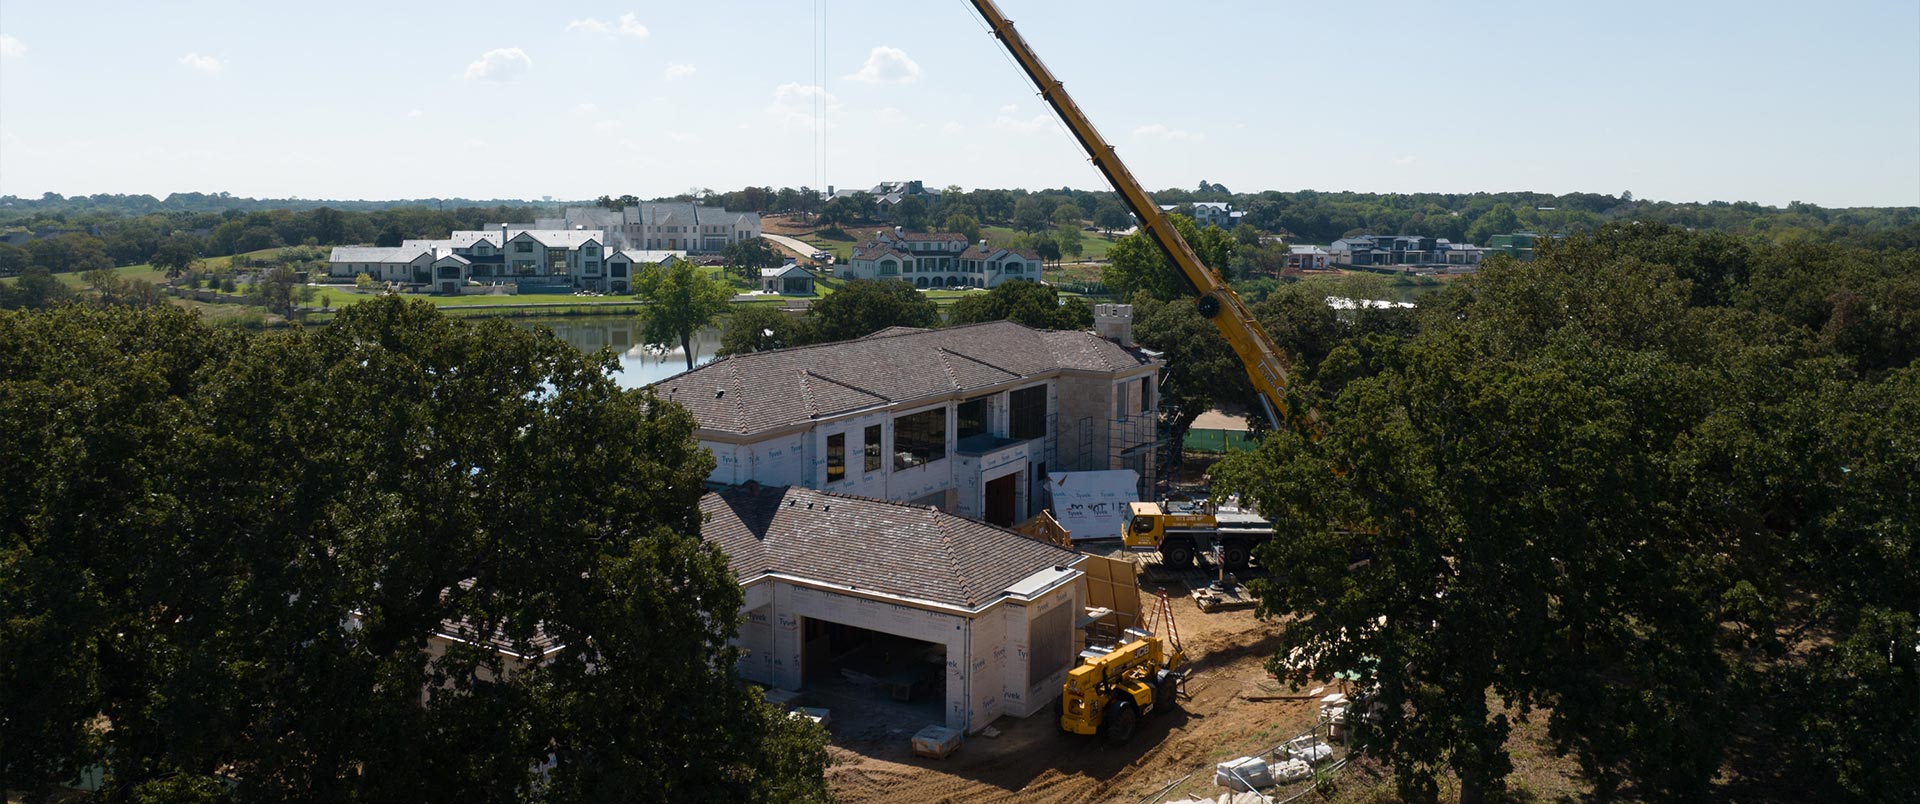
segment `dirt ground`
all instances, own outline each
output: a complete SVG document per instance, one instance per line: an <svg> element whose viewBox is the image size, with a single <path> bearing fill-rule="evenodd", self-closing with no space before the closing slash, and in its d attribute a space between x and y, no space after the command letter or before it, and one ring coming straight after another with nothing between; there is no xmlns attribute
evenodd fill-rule
<svg viewBox="0 0 1920 804"><path fill-rule="evenodd" d="M1317 718L1317 701L1299 699L1253 702L1243 696L1295 695L1268 676L1262 664L1273 652L1278 626L1257 621L1250 610L1203 614L1183 595L1184 589L1172 584L1175 619L1193 670L1187 697L1178 708L1149 716L1129 743L1115 748L1102 738L1063 734L1046 712L1027 718L1002 717L992 724L1000 736L973 735L952 755L942 761L911 756L908 743L913 728L877 729L865 718L832 724L834 765L826 775L835 794L850 804L890 802L1136 802L1154 795L1189 773L1193 776L1170 791L1169 799L1212 791L1213 763L1264 750L1313 725ZM1142 581L1149 591L1157 584Z"/></svg>

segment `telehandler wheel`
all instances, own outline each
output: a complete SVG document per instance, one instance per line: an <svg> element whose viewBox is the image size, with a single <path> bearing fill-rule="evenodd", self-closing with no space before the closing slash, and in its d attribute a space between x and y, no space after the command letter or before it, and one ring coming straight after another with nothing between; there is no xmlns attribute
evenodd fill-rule
<svg viewBox="0 0 1920 804"><path fill-rule="evenodd" d="M1163 543L1160 550L1163 565L1173 568L1185 568L1193 565L1194 551L1191 543L1183 541Z"/></svg>
<svg viewBox="0 0 1920 804"><path fill-rule="evenodd" d="M1110 705L1105 717L1106 738L1109 743L1117 745L1127 742L1134 734L1138 720L1138 710L1132 702L1122 700Z"/></svg>
<svg viewBox="0 0 1920 804"><path fill-rule="evenodd" d="M1155 688L1154 712L1159 712L1168 710L1177 705L1179 680L1177 676L1169 674L1159 680Z"/></svg>

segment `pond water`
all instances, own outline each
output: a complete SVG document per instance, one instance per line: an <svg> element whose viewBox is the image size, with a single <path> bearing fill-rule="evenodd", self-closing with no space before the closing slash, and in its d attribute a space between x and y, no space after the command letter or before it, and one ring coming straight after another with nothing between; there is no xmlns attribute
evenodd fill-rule
<svg viewBox="0 0 1920 804"><path fill-rule="evenodd" d="M586 352L609 348L615 352L622 369L613 376L622 387L636 388L651 384L687 370L685 356L678 347L664 352L640 343L642 326L631 316L581 316L570 317L515 319L516 323L528 326L546 326L562 339ZM711 361L720 344L720 329L709 328L697 334L692 342L696 366Z"/></svg>

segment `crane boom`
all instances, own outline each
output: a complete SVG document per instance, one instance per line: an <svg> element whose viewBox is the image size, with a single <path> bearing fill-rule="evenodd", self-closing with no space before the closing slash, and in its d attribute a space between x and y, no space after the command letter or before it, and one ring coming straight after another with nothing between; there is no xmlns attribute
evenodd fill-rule
<svg viewBox="0 0 1920 804"><path fill-rule="evenodd" d="M1084 114L992 0L970 0L1039 91L1140 222L1141 229L1168 256L1195 295L1199 313L1211 320L1242 362L1265 407L1269 422L1276 429L1287 423L1309 425L1317 417L1309 410L1305 422L1296 422L1285 397L1290 381L1287 360L1238 296L1205 265Z"/></svg>

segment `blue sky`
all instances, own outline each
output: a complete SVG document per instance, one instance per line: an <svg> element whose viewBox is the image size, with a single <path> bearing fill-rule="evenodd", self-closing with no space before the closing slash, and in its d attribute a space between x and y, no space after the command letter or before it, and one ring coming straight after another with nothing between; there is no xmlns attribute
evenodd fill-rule
<svg viewBox="0 0 1920 804"><path fill-rule="evenodd" d="M701 2L114 2L7 0L0 8L0 194L207 191L324 198L649 196L750 184L863 186L900 177L968 187L1102 187L1101 180L963 1L825 0L824 50L816 50L813 0L705 0ZM1803 2L1266 2L1152 3L1133 0L1001 0L1002 6L1148 187L1193 186L1203 179L1246 190L1634 192L1640 198L1920 206L1920 4L1912 0ZM827 108L823 174L812 127L815 93Z"/></svg>

